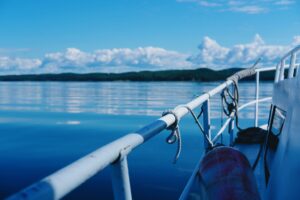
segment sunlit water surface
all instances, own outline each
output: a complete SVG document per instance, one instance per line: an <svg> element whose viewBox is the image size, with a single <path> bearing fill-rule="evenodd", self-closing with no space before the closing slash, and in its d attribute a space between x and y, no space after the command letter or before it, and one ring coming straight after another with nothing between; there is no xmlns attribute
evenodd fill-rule
<svg viewBox="0 0 300 200"><path fill-rule="evenodd" d="M163 111L187 102L218 85L220 83L172 82L102 82L98 83L88 82L83 83L75 82L0 82L0 199L17 191L61 168L107 143L121 136L138 129L159 117ZM132 189L134 199L177 199L203 152L203 140L200 133L191 117L186 117L181 122L181 129L183 141L182 153L176 165L172 164L176 149L176 145L169 145L164 142L169 133L165 131L138 148L129 155L129 166ZM109 167L84 184L69 195L64 199L113 199ZM211 101L211 113L213 134L219 129L222 122L221 118L220 95L216 95ZM241 104L254 99L255 93L254 83L239 83ZM251 106L240 113L241 126L253 126L254 106ZM266 123L268 116L270 103L261 103L259 115L261 124ZM272 96L272 83L261 83L260 97ZM226 143L228 139L226 133L221 142Z"/></svg>

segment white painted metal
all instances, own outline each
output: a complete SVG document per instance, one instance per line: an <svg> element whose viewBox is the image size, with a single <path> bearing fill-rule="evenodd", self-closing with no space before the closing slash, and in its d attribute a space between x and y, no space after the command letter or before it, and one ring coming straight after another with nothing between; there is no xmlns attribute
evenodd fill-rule
<svg viewBox="0 0 300 200"><path fill-rule="evenodd" d="M255 69L256 72L263 72L268 71L272 71L276 70L276 67L274 66L270 67L266 67L260 68Z"/></svg>
<svg viewBox="0 0 300 200"><path fill-rule="evenodd" d="M284 74L285 68L289 68L288 74L288 78L292 78L293 76L295 67L300 67L299 66L299 63L296 63L296 56L297 54L300 50L300 45L296 47L289 52L282 58L280 62L277 66L275 79L275 83L276 83L280 80L284 80ZM285 61L288 59L290 59L290 63L287 67L285 64ZM296 76L298 73L298 68L297 68L296 72Z"/></svg>
<svg viewBox="0 0 300 200"><path fill-rule="evenodd" d="M229 142L230 146L233 146L234 142L234 124L235 122L233 118L230 118L230 124L229 122L228 132L230 136L230 141Z"/></svg>
<svg viewBox="0 0 300 200"><path fill-rule="evenodd" d="M144 140L142 136L138 134L132 133L118 139L106 145L82 158L69 165L55 173L49 176L43 180L50 184L54 191L54 199L60 199L73 190L107 166L109 165L118 159L122 150L127 148L132 149L139 145L143 143Z"/></svg>
<svg viewBox="0 0 300 200"><path fill-rule="evenodd" d="M276 68L275 79L275 83L278 83L279 82L280 72L280 63L278 63Z"/></svg>
<svg viewBox="0 0 300 200"><path fill-rule="evenodd" d="M277 107L285 111L286 116L284 122L280 135L280 137L276 151L272 155L273 162L269 163L270 177L267 188L266 195L266 199L299 199L300 194L299 185L299 175L300 163L299 154L300 148L299 144L300 136L299 132L300 128L300 122L299 124L300 114L300 93L298 92L300 89L300 77L289 79L280 82L274 85L273 99L272 103Z"/></svg>
<svg viewBox="0 0 300 200"><path fill-rule="evenodd" d="M256 97L255 112L255 120L254 124L256 128L258 125L258 116L259 110L258 105L259 107L258 103L259 97L259 85L260 73L259 70L256 74Z"/></svg>
<svg viewBox="0 0 300 200"><path fill-rule="evenodd" d="M232 113L230 117L230 118L227 119L221 128L215 136L212 141L214 144L218 139L221 135L222 135L224 131L231 121L234 116L234 113Z"/></svg>
<svg viewBox="0 0 300 200"><path fill-rule="evenodd" d="M227 80L227 81L208 92L200 96L186 104L182 106L180 106L174 109L174 113L176 114L179 119L186 115L189 112L187 108L185 107L189 107L192 111L193 110L201 105L211 97L220 92L224 89L229 86L233 83L231 80ZM169 114L164 116L159 119L160 120L164 121L167 125L168 127L174 123L175 121L175 117L171 114Z"/></svg>
<svg viewBox="0 0 300 200"><path fill-rule="evenodd" d="M275 79L275 83L279 82L279 78L284 79L284 69L291 66L285 66L284 61L288 56L291 52L295 53L300 50L300 46L298 46L286 55L277 66L276 68L274 67L262 68L256 69L256 72L271 71L276 69ZM198 169L198 165L197 165L193 174L189 180L180 198L181 200L184 199L188 199L188 197L187 192L190 190L191 184L195 178L196 177L195 173ZM215 143L220 133L221 134L224 130L226 126L227 128L228 124L230 124L229 131L230 135L233 129L234 125L234 121L230 118L229 117L223 126L222 126L220 130L216 136L213 140ZM259 97L253 101L243 105L237 110L241 110L250 105L254 104L258 105L258 102L267 101L273 99L269 97L268 98L260 99L259 100ZM297 63L296 66L296 75L298 74L299 68L298 70L299 65ZM262 128L267 128L267 125L263 125ZM257 93L259 93L259 90L257 90ZM258 114L258 108L256 110ZM258 76L257 78L259 79L259 75L256 76ZM294 132L297 133L297 131ZM232 139L229 140L232 141ZM298 159L293 159L296 160ZM283 170L286 171L288 170Z"/></svg>
<svg viewBox="0 0 300 200"><path fill-rule="evenodd" d="M93 176L104 168L113 163L124 156L125 156L125 160L119 160L120 163L116 165L116 171L113 175L113 177L118 177L121 179L114 184L114 187L120 187L121 184L125 184L124 189L115 189L115 191L123 191L123 197L130 199L130 188L126 156L130 151L144 142L144 139L142 135L135 133L131 133L104 146L69 165L55 173L42 180L48 183L54 191L54 199L59 199L63 197L71 191ZM204 106L204 125L206 133L210 137L209 98L220 92L227 87L233 84L233 80L227 80L227 81L208 92L184 105L193 110L203 104ZM175 118L173 114L169 114L158 119L162 121L169 127L175 122ZM182 106L174 109L174 112L179 119L181 118L189 112L187 108ZM230 119L229 128L229 132L231 136L230 142L232 145L233 141L234 119ZM256 69L257 72L262 71L270 71L275 69L273 68Z"/></svg>
<svg viewBox="0 0 300 200"><path fill-rule="evenodd" d="M234 113L232 113L230 117L225 121L223 125L212 140L212 141L214 144L217 140L223 133L226 128L229 124L231 120L234 117ZM261 102L270 101L272 100L272 97L268 97L264 98L256 100L251 101L245 104L244 104L238 108L238 111L240 111L247 107L251 105L256 104Z"/></svg>
<svg viewBox="0 0 300 200"><path fill-rule="evenodd" d="M208 136L208 137L211 142L211 132L210 125L211 127L210 122L211 124L210 117L210 103L209 98L208 100L204 102L202 106L203 112L203 122L204 134ZM204 140L204 145L206 150L207 150L211 147L207 140Z"/></svg>
<svg viewBox="0 0 300 200"><path fill-rule="evenodd" d="M285 60L287 58L293 53L298 53L296 52L300 51L300 45L299 45L293 49L283 56L281 60Z"/></svg>
<svg viewBox="0 0 300 200"><path fill-rule="evenodd" d="M292 53L291 57L289 70L288 73L288 78L292 78L294 75L295 66L296 60L296 53Z"/></svg>
<svg viewBox="0 0 300 200"><path fill-rule="evenodd" d="M190 190L193 184L195 179L194 179L197 174L198 174L200 165L201 164L201 160L199 160L195 168L194 169L194 170L185 187L179 198L179 200L183 200L188 199L188 196L190 192Z"/></svg>
<svg viewBox="0 0 300 200"><path fill-rule="evenodd" d="M127 160L127 156L125 155L126 156L121 156L116 162L111 165L112 177L112 181L114 197L115 200L132 200L132 196L131 191L129 174Z"/></svg>
<svg viewBox="0 0 300 200"><path fill-rule="evenodd" d="M121 151L127 148L132 149L144 142L143 138L140 134L136 134L132 133L134 134L129 134L111 143L106 145L90 154L69 165L55 173L45 178L43 181L47 182L52 188L54 191L54 199L59 199L63 197L71 191L93 176L104 168L112 163L118 159L120 155ZM226 82L186 104L189 108L194 109L200 105L206 102L212 96L220 92L225 88L229 86L233 83L231 80L227 80ZM171 113L159 119L165 122L169 126L175 122L175 117ZM184 107L180 107L174 111L179 118L180 118L187 114L188 110ZM206 118L208 113L205 116L207 123L206 128L207 134L211 135L210 134L209 129L209 118ZM233 133L234 121L232 120L230 132ZM207 106L207 112L209 110L209 106Z"/></svg>
<svg viewBox="0 0 300 200"><path fill-rule="evenodd" d="M282 80L284 80L284 75L285 69L284 65L285 67L285 59L281 60L280 67L279 78L280 82Z"/></svg>
<svg viewBox="0 0 300 200"><path fill-rule="evenodd" d="M130 150L143 143L145 139L139 134L133 133L127 135L108 144L104 146L58 171L47 177L43 181L50 185L54 192L54 199L60 199L73 190L100 171L118 159L121 151L127 148L130 148ZM208 100L210 96L214 95L233 83L229 80L215 88L209 92L204 94L190 102L185 105L192 109L194 109L202 104ZM171 114L167 115L158 119L166 123L168 127L175 122L175 117ZM179 119L185 115L189 112L186 108L180 107L174 110Z"/></svg>
<svg viewBox="0 0 300 200"><path fill-rule="evenodd" d="M240 111L247 107L251 105L256 104L256 102L261 103L261 102L270 101L272 100L272 97L266 97L261 99L255 100L253 100L247 103L242 105L243 106L240 106L238 110Z"/></svg>
<svg viewBox="0 0 300 200"><path fill-rule="evenodd" d="M264 124L259 127L262 129L267 130L268 128L268 124Z"/></svg>

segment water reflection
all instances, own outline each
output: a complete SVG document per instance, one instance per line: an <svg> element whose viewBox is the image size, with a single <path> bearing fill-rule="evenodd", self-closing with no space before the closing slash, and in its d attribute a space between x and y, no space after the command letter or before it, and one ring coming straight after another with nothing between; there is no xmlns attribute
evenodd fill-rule
<svg viewBox="0 0 300 200"><path fill-rule="evenodd" d="M0 103L0 157L2 161L0 168L0 200L59 169L111 141L143 126L154 120L165 110L187 102L217 86L220 83L170 82L108 82L94 83L88 82L82 83L74 82L70 83L60 82L0 82L0 90L1 94ZM183 141L183 150L177 165L172 164L174 154L176 150L176 145L168 145L164 142L169 132L165 131L132 152L128 158L134 199L143 199L147 200L158 199L177 199L195 166L203 152L203 138L191 117L183 119L180 123ZM66 199L113 199L108 168L66 197ZM220 103L220 96L217 95L211 99L212 132L213 136L220 127L221 108ZM240 83L241 104L254 99L255 93L254 83ZM252 106L240 113L242 126L247 127L247 123L253 123L248 119L253 117L254 106ZM272 83L263 83L260 90L262 98L271 95ZM263 103L261 107L260 117L267 118L269 103ZM228 134L224 134L224 143L229 141Z"/></svg>
<svg viewBox="0 0 300 200"><path fill-rule="evenodd" d="M120 115L134 115L159 116L163 110L172 108L179 104L186 103L204 92L216 87L219 83L172 82L100 82L96 83L90 82L30 82L2 82L0 85L1 98L0 99L0 110L19 110L74 113L89 112L101 114ZM241 104L254 99L255 93L254 83L239 83L241 100ZM220 96L216 95L211 101L212 113L212 118L220 118ZM272 83L262 83L260 90L260 97L271 96L272 90ZM241 118L253 118L254 106L251 106L241 113ZM260 110L261 108L260 117L266 118L268 114L269 103L261 103Z"/></svg>

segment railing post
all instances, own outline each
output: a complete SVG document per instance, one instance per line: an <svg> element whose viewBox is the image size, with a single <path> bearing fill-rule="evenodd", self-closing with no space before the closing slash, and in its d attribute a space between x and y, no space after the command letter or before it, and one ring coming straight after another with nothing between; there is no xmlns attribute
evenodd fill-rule
<svg viewBox="0 0 300 200"><path fill-rule="evenodd" d="M276 67L275 75L275 79L274 81L276 84L279 80L280 68L280 66L281 66L279 62Z"/></svg>
<svg viewBox="0 0 300 200"><path fill-rule="evenodd" d="M229 136L230 138L229 137L230 142L229 140L230 146L233 146L234 140L233 142L234 130L234 118L231 118L228 129Z"/></svg>
<svg viewBox="0 0 300 200"><path fill-rule="evenodd" d="M114 197L115 200L132 200L131 190L130 183L128 168L127 160L127 156L125 155L124 157L120 157L116 162L111 165L112 170L112 182Z"/></svg>
<svg viewBox="0 0 300 200"><path fill-rule="evenodd" d="M294 77L297 77L300 65L300 64L296 64L298 65L295 65L295 73Z"/></svg>
<svg viewBox="0 0 300 200"><path fill-rule="evenodd" d="M205 101L202 106L203 112L203 126L205 135L207 135L210 140L211 138L210 121L210 104L209 99ZM204 145L206 149L207 150L210 146L206 140L204 140Z"/></svg>
<svg viewBox="0 0 300 200"><path fill-rule="evenodd" d="M283 59L280 64L280 69L279 80L284 80L285 68L285 60Z"/></svg>
<svg viewBox="0 0 300 200"><path fill-rule="evenodd" d="M294 77L295 66L296 58L296 54L294 53L292 53L290 61L290 65L288 73L288 78L290 78Z"/></svg>
<svg viewBox="0 0 300 200"><path fill-rule="evenodd" d="M260 73L261 72L257 71L256 76L256 96L255 111L255 127L259 126L258 125L258 121L259 107L259 101L258 103L259 97L259 85L260 77Z"/></svg>

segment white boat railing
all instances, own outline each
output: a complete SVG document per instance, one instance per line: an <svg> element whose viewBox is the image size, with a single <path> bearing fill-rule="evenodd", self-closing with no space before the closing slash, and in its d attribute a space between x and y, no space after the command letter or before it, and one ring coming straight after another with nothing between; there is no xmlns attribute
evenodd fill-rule
<svg viewBox="0 0 300 200"><path fill-rule="evenodd" d="M83 157L51 175L15 194L7 198L8 200L23 199L60 199L105 168L111 165L113 191L115 199L132 199L130 182L128 170L127 157L130 152L156 135L177 122L176 118L180 119L189 113L189 109L193 110L201 105L203 112L203 125L204 133L210 140L215 142L217 139L211 139L210 98L219 93L235 83L232 79L228 80L211 90L184 105L173 110L173 114L168 114L164 116L136 131L128 134L106 145ZM259 83L260 73L266 71L272 71L276 70L276 78L278 71L285 68L284 63L281 68L276 67L260 68L255 69L250 73L242 77L245 77L256 74L256 99L238 108L241 110L248 106L256 104L254 124L258 127L259 102L271 100L270 98L259 99ZM230 116L220 130L216 137L220 136L224 131L227 126L229 126L230 144L233 144L234 116ZM180 197L184 199L186 193L189 189L189 181ZM289 67L295 69L296 65L292 61ZM205 141L204 140L206 149L210 145ZM292 55L296 56L295 51L291 51ZM194 177L192 176L190 180Z"/></svg>
<svg viewBox="0 0 300 200"><path fill-rule="evenodd" d="M288 67L288 71L287 78L291 78L294 77L298 75L299 63L297 63L297 55L300 50L300 45L293 49L285 55L282 58L278 64L276 70L275 81L276 83L282 80L284 80L285 76L285 72L286 66ZM286 61L290 61L288 65L286 65Z"/></svg>

